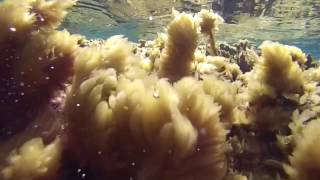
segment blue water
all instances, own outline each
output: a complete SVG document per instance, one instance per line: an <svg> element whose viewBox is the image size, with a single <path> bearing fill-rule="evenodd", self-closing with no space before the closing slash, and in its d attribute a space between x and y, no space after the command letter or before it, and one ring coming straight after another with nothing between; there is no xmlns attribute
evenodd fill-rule
<svg viewBox="0 0 320 180"><path fill-rule="evenodd" d="M300 39L290 40L283 40L280 42L284 44L296 46L302 49L303 51L304 52L311 55L314 59L315 60L320 60L320 37L316 38L312 38L313 37L309 38Z"/></svg>
<svg viewBox="0 0 320 180"><path fill-rule="evenodd" d="M129 22L127 23L123 23L116 26L111 26L103 28L96 29L92 29L87 27L82 27L75 24L70 25L67 27L62 27L68 29L68 31L74 34L79 34L83 35L88 39L106 39L110 37L110 36L119 35L124 35L129 40L134 42L138 42L139 38L139 29L137 23L133 22Z"/></svg>
<svg viewBox="0 0 320 180"><path fill-rule="evenodd" d="M67 27L70 32L79 34L84 35L89 39L106 39L111 36L116 35L123 35L129 39L129 40L137 43L141 36L141 34L138 23L131 21L133 22L123 23L116 26L112 26L104 28L98 29L92 29L85 27L78 27L73 25L68 27ZM294 38L286 40L287 39L280 40L280 44L281 43L288 45L296 46L302 49L306 54L310 54L313 58L315 60L320 60L320 37L315 38L311 37L306 38L294 39ZM259 46L259 44L261 44L263 40L259 39L260 40L254 39L249 39L254 45ZM269 40L274 41L273 39L266 39L264 40ZM223 40L223 37L218 38ZM232 43L234 42L229 42Z"/></svg>
<svg viewBox="0 0 320 180"><path fill-rule="evenodd" d="M111 36L121 34L128 38L129 40L134 42L138 42L139 38L139 29L137 24L130 22L132 23L127 23L116 26L110 27L105 29L101 29L92 31L86 31L86 29L82 29L71 33L79 33L86 36L87 38L92 39L100 38L102 39L106 39ZM280 40L280 43L286 44L287 45L296 46L300 48L304 52L311 55L312 56L314 60L320 60L320 37L316 38L315 38L309 37L311 38L300 39ZM252 41L257 46L262 43L262 40L249 40ZM269 40L271 39L267 39L265 40Z"/></svg>

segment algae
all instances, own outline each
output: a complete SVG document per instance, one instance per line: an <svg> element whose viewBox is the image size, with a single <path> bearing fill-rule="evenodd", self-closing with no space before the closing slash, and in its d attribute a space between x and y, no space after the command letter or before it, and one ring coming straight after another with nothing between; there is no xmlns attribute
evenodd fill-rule
<svg viewBox="0 0 320 180"><path fill-rule="evenodd" d="M306 180L318 178L320 170L319 160L320 152L316 142L320 136L318 132L320 109L319 67L314 63L308 63L308 56L298 48L268 41L261 44L261 53L250 46L249 42L243 41L233 45L216 43L214 35L223 18L213 12L204 10L196 14L181 13L174 10L172 20L164 33L159 33L155 40L142 40L138 43L129 42L126 38L120 35L111 37L105 40L87 40L84 36L70 34L67 30L57 30L67 13L67 9L76 3L72 0L65 1L59 0L48 1L42 0L6 0L0 3L0 12L5 13L0 18L0 82L6 82L1 92L1 107L1 126L13 132L1 135L0 148L1 178L10 180L73 179L80 169L81 178L96 179L127 179L150 180L197 179L201 180L274 179ZM24 96L16 104L14 96L15 92L23 92ZM209 39L210 43L203 43L203 39ZM77 165L66 168L72 162ZM22 124L17 129L16 124ZM36 131L29 127L36 127Z"/></svg>

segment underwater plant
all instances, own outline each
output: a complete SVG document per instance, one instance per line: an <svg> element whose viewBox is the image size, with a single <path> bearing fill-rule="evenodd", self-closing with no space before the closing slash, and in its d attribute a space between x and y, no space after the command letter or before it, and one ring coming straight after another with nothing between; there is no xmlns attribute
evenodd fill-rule
<svg viewBox="0 0 320 180"><path fill-rule="evenodd" d="M71 0L63 1L52 1L38 0L34 1L24 0L7 0L0 3L0 12L7 15L0 18L0 80L3 87L0 92L1 98L0 106L2 107L0 111L3 120L0 122L0 126L8 128L8 132L1 131L1 139L16 133L25 127L28 122L31 121L30 117L36 116L39 108L48 102L54 91L64 86L68 79L73 74L73 62L75 59L74 53L78 47L78 40L82 37L78 35L72 35L65 30L60 32L56 30L67 13L67 9L74 5L75 1Z"/></svg>
<svg viewBox="0 0 320 180"><path fill-rule="evenodd" d="M173 11L175 17L173 21L169 24L168 29L168 38L161 56L160 63L159 72L161 77L167 77L173 81L179 80L183 76L191 75L191 66L194 59L194 54L197 47L199 31L199 26L197 21L190 15L184 13L180 13L174 10Z"/></svg>
<svg viewBox="0 0 320 180"><path fill-rule="evenodd" d="M268 180L277 179L310 180L317 179L319 174L319 147L317 146L320 110L319 68L307 64L308 58L299 48L268 41L262 43L260 56L250 46L248 41L241 41L235 45L218 44L214 36L224 19L211 11L203 10L195 14L189 14L173 10L173 17L165 32L159 33L155 40L142 40L138 43L129 42L124 36L116 35L104 40L88 40L83 36L71 34L66 30L57 30L67 13L67 9L77 2L72 0L5 0L0 3L0 10L4 15L0 17L0 82L5 85L0 88L0 111L2 118L0 122L0 178L7 180L43 180L74 179L74 173L83 173L80 178L87 179L187 180L242 180L251 179ZM16 102L16 94L22 92L23 96ZM209 44L201 44L202 38L209 40Z"/></svg>
<svg viewBox="0 0 320 180"><path fill-rule="evenodd" d="M30 140L25 143L20 147L18 152L14 151L9 155L8 160L8 166L2 170L3 178L11 180L34 179L54 179L59 168L60 163L61 159L62 147L61 140L58 138L50 144L45 146L41 138L35 138Z"/></svg>
<svg viewBox="0 0 320 180"><path fill-rule="evenodd" d="M290 180L314 180L319 178L320 161L319 156L319 143L317 143L320 136L318 130L320 126L318 119L309 123L303 128L302 132L296 135L294 141L296 141L296 146L293 151L292 155L289 158L290 165L285 164L284 167L285 171L289 176Z"/></svg>

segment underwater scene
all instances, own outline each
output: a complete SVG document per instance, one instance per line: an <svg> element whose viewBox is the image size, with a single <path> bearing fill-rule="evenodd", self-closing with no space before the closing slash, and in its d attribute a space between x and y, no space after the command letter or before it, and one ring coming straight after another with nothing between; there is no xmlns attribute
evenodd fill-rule
<svg viewBox="0 0 320 180"><path fill-rule="evenodd" d="M0 0L0 180L320 180L320 0L79 0Z"/></svg>

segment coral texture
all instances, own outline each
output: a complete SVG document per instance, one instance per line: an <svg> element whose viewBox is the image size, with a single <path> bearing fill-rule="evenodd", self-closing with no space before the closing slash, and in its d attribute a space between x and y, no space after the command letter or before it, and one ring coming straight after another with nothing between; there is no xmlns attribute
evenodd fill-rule
<svg viewBox="0 0 320 180"><path fill-rule="evenodd" d="M0 80L3 87L0 92L1 98L0 105L1 107L0 112L4 120L0 122L1 126L8 128L11 134L15 134L21 130L30 119L30 117L36 116L38 109L47 103L55 90L61 87L72 74L73 69L72 65L75 58L74 53L78 47L77 43L81 36L77 35L72 35L66 31L58 31L56 30L67 13L67 9L71 7L76 2L72 0L63 1L59 0L50 1L38 0L33 1L29 0L7 0L0 3L0 12L5 15L1 16L0 21ZM6 132L1 132L0 138L6 138Z"/></svg>
<svg viewBox="0 0 320 180"><path fill-rule="evenodd" d="M283 45L279 43L267 41L261 45L261 55L255 52L248 41L242 40L232 46L224 43L216 47L214 35L223 21L221 17L208 10L203 10L194 15L173 11L173 19L169 24L165 33L159 33L155 40L141 40L137 43L129 42L123 35L112 36L105 40L87 40L84 36L70 34L67 30L57 30L67 13L67 9L76 3L72 0L5 0L0 3L0 47L0 109L0 156L1 178L9 180L39 180L76 179L81 172L81 179L193 180L272 179L313 180L319 178L319 145L317 145L320 111L319 67L310 64L310 58L297 47ZM201 38L210 39L209 45L203 42Z"/></svg>
<svg viewBox="0 0 320 180"><path fill-rule="evenodd" d="M297 145L289 159L290 161L290 165L285 165L284 168L286 172L289 176L291 180L315 180L319 178L320 174L319 175L320 165L320 156L319 149L320 149L318 141L320 137L319 128L320 128L320 124L319 120L315 120L309 123L302 131L300 135L296 137Z"/></svg>
<svg viewBox="0 0 320 180"><path fill-rule="evenodd" d="M182 76L191 75L191 65L194 59L194 54L197 47L199 31L199 26L197 21L190 15L184 13L180 13L173 10L174 16L175 16L173 20L168 27L168 39L166 43L165 42L165 47L161 55L160 69L159 72L161 77L166 77L173 81L179 80Z"/></svg>
<svg viewBox="0 0 320 180"><path fill-rule="evenodd" d="M46 179L50 179L55 176L58 169L60 165L61 154L62 150L62 145L60 140L58 137L55 141L48 145L44 145L44 144L41 138L35 138L30 140L25 143L17 150L12 152L8 158L8 165L2 170L3 178L6 180L31 180Z"/></svg>

